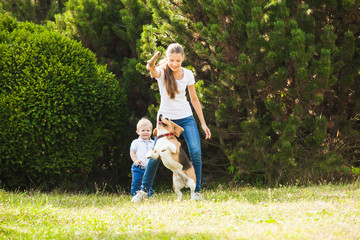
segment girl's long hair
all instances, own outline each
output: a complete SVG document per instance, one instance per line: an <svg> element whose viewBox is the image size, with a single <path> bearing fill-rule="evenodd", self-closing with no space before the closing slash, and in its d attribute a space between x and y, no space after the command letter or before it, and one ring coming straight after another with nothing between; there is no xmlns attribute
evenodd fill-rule
<svg viewBox="0 0 360 240"><path fill-rule="evenodd" d="M173 72L168 65L169 64L163 64L164 72L164 80L167 92L170 98L171 99L175 99L175 95L180 92L179 91L177 87L177 83L175 78ZM166 55L174 53L180 53L184 58L184 52L183 48L180 44L174 43L168 46L166 53Z"/></svg>

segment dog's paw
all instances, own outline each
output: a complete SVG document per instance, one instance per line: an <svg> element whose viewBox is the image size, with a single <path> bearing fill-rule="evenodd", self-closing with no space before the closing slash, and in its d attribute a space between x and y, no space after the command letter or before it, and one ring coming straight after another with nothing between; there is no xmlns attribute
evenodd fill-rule
<svg viewBox="0 0 360 240"><path fill-rule="evenodd" d="M146 158L149 159L152 157L152 151L150 151L146 154Z"/></svg>
<svg viewBox="0 0 360 240"><path fill-rule="evenodd" d="M169 146L167 145L163 145L165 146L161 147L160 152L164 152L168 150L169 150Z"/></svg>

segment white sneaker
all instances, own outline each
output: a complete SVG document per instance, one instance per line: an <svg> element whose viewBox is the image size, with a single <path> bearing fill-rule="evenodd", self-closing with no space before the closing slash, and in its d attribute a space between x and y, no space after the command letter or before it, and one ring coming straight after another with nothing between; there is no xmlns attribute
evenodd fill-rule
<svg viewBox="0 0 360 240"><path fill-rule="evenodd" d="M194 196L194 200L197 201L202 201L203 200L202 196L199 192L195 192Z"/></svg>
<svg viewBox="0 0 360 240"><path fill-rule="evenodd" d="M142 202L147 195L147 193L141 190L139 191L138 191L136 195L131 199L131 202L135 203Z"/></svg>

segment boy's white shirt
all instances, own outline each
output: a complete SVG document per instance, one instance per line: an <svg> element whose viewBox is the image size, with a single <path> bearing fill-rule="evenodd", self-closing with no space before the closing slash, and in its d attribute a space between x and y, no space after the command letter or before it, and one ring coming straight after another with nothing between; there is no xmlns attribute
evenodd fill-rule
<svg viewBox="0 0 360 240"><path fill-rule="evenodd" d="M158 114L162 114L172 120L180 119L191 116L193 115L191 107L187 99L186 94L186 90L187 86L195 84L195 79L193 73L189 70L185 68L182 68L184 72L184 76L182 80L177 80L177 85L179 92L175 97L175 99L170 99L167 93L165 84L164 83L164 72L163 68L159 67L156 69L161 72L161 76L157 78L160 93L161 97L160 107L158 113Z"/></svg>
<svg viewBox="0 0 360 240"><path fill-rule="evenodd" d="M148 152L153 150L154 146L154 140L151 139L151 138L147 141L143 139L139 136L138 138L132 141L130 148L131 151L135 151L137 159L141 161L143 163L140 165L145 166L147 166L149 159L147 159L146 155Z"/></svg>

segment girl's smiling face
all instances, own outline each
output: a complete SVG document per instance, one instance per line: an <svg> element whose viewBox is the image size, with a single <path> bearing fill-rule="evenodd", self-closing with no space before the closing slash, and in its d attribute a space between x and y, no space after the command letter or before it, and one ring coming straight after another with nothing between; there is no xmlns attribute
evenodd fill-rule
<svg viewBox="0 0 360 240"><path fill-rule="evenodd" d="M166 55L168 65L173 72L176 72L180 70L181 68L182 63L184 60L184 56L180 53L169 53L171 54L167 54L167 57Z"/></svg>

